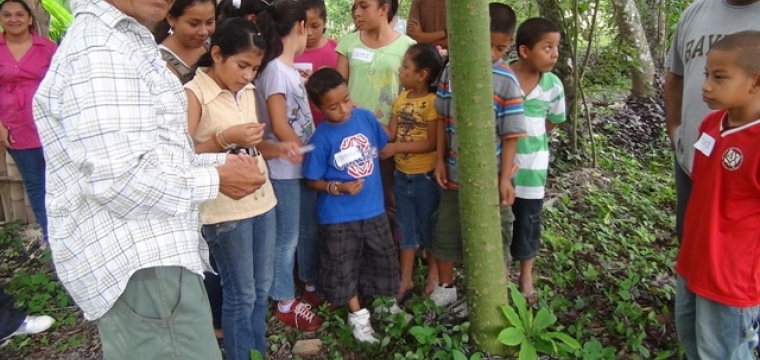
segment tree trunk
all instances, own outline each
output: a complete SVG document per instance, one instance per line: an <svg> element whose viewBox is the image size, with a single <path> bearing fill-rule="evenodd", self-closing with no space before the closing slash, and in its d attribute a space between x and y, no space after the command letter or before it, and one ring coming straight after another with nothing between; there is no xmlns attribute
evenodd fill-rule
<svg viewBox="0 0 760 360"><path fill-rule="evenodd" d="M558 75L562 81L565 89L565 94L567 105L570 106L575 103L575 89L573 85L573 68L574 66L572 58L572 48L571 39L569 35L569 29L565 22L564 12L560 7L558 0L537 0L540 15L555 23L561 28L562 34L558 61L554 71Z"/></svg>
<svg viewBox="0 0 760 360"><path fill-rule="evenodd" d="M664 65L667 36L667 26L668 10L665 0L646 0L640 5L645 8L639 8L642 23L654 63L656 71L661 72L664 70Z"/></svg>
<svg viewBox="0 0 760 360"><path fill-rule="evenodd" d="M562 32L558 61L553 71L561 79L565 91L566 111L568 115L568 120L565 125L572 128L565 128L570 137L570 143L573 144L573 151L578 151L577 144L578 136L577 131L571 130L576 128L578 105L576 98L577 89L575 78L577 74L574 68L578 66L573 58L573 43L570 35L572 31L567 22L558 0L537 0L540 15L550 20L559 26Z"/></svg>
<svg viewBox="0 0 760 360"><path fill-rule="evenodd" d="M489 29L488 0L447 0L447 22L449 26L451 57L451 87L455 92L453 99L453 110L457 117L457 162L460 186L459 192L464 255L464 267L467 285L466 289L471 323L471 338L478 348L494 354L504 354L508 349L497 340L498 334L509 324L499 308L507 303L507 292L500 226L494 136L494 112Z"/></svg>
<svg viewBox="0 0 760 360"><path fill-rule="evenodd" d="M645 97L650 97L654 95L654 81L655 69L645 32L640 19L639 13L634 0L618 0L612 2L616 22L620 32L621 38L626 45L630 47L634 60L631 68L632 92L632 96Z"/></svg>
<svg viewBox="0 0 760 360"><path fill-rule="evenodd" d="M50 15L44 8L41 0L33 0L29 2L32 8L35 24L35 28L38 34L39 35L46 38L49 38L50 20Z"/></svg>

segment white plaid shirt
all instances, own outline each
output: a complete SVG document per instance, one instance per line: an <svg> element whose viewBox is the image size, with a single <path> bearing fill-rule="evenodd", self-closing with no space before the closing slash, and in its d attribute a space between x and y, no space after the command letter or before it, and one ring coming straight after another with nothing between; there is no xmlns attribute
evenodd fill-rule
<svg viewBox="0 0 760 360"><path fill-rule="evenodd" d="M74 0L75 19L57 53L34 99L34 115L45 152L47 184L46 203L49 226L49 241L58 276L88 319L93 320L105 314L122 294L131 275L139 269L164 266L181 266L199 274L209 269L207 244L200 238L199 203L216 198L219 188L219 178L215 167L225 163L225 154L197 156L187 130L187 101L180 81L167 69L150 31L103 0Z"/></svg>

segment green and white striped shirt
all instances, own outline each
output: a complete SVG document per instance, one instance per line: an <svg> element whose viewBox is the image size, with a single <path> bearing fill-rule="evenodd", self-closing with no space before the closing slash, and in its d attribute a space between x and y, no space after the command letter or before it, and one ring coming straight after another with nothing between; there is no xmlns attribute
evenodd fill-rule
<svg viewBox="0 0 760 360"><path fill-rule="evenodd" d="M524 112L528 136L519 138L515 163L520 166L514 177L516 197L524 199L540 199L544 198L549 158L548 138L545 123L547 119L552 123L557 124L565 121L565 105L564 90L561 80L552 73L544 73L539 80L538 84L524 99Z"/></svg>

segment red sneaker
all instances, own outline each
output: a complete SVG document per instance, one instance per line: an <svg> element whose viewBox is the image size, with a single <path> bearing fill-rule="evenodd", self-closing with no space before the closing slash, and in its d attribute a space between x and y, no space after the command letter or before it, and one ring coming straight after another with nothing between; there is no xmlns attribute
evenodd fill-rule
<svg viewBox="0 0 760 360"><path fill-rule="evenodd" d="M313 332L319 330L324 320L311 311L311 306L296 300L291 306L291 311L287 313L281 312L277 306L276 317L285 324L305 332Z"/></svg>
<svg viewBox="0 0 760 360"><path fill-rule="evenodd" d="M310 305L315 308L319 307L325 303L325 299L317 295L316 292L304 290L302 297L303 297L304 302L308 303Z"/></svg>

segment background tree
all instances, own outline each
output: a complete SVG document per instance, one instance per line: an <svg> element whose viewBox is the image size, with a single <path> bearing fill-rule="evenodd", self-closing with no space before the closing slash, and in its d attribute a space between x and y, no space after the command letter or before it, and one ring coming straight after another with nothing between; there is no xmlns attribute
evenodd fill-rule
<svg viewBox="0 0 760 360"><path fill-rule="evenodd" d="M614 17L618 26L621 38L628 48L629 55L634 59L631 74L632 85L631 90L631 95L639 97L650 97L654 95L654 86L655 68L645 31L642 25L638 10L634 0L620 0L611 2L614 12Z"/></svg>
<svg viewBox="0 0 760 360"><path fill-rule="evenodd" d="M44 8L42 0L33 0L29 2L29 3L32 8L33 14L36 24L35 26L39 35L43 37L50 38L50 13Z"/></svg>
<svg viewBox="0 0 760 360"><path fill-rule="evenodd" d="M641 22L643 26L655 67L655 72L662 72L664 68L665 53L667 49L668 28L667 24L669 7L665 0L640 0L638 4L639 12L641 16Z"/></svg>
<svg viewBox="0 0 760 360"><path fill-rule="evenodd" d="M454 112L457 116L457 162L460 185L459 193L464 255L464 268L467 281L466 292L468 301L471 337L477 347L493 354L504 354L506 349L496 338L507 323L499 308L507 302L507 289L503 262L497 186L496 160L494 156L494 120L492 75L491 71L488 0L447 0L447 22L450 30L451 68L451 88L456 90L456 95L453 99Z"/></svg>

